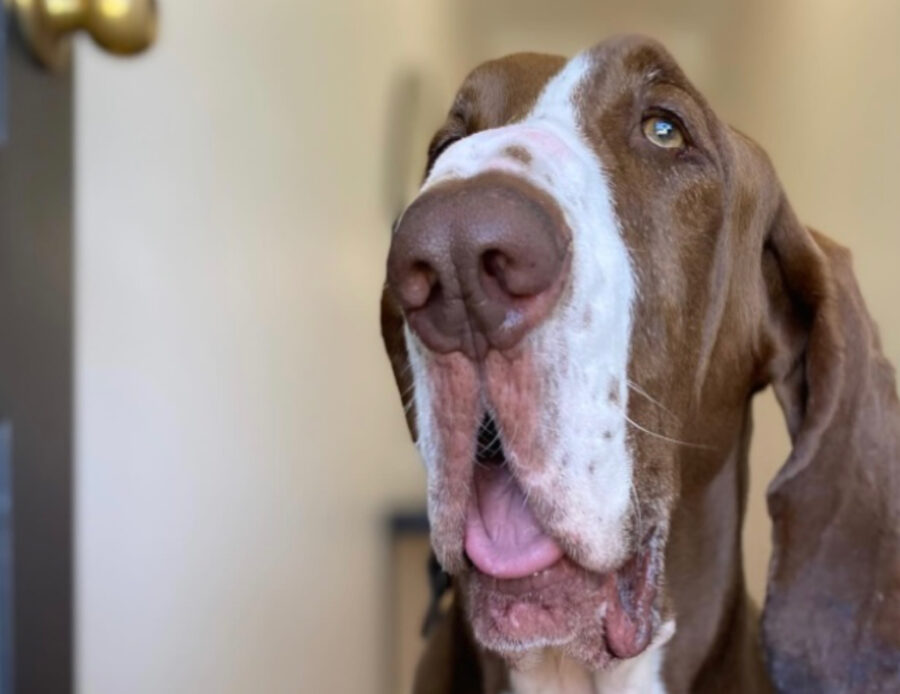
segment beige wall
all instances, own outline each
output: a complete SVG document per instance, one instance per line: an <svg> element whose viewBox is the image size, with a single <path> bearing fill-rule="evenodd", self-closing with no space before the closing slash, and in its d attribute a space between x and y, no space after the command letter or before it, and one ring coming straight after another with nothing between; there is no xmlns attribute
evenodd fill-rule
<svg viewBox="0 0 900 694"><path fill-rule="evenodd" d="M371 692L381 657L382 548L378 522L389 502L418 502L423 484L380 345L376 312L390 225L379 194L388 82L402 64L419 61L426 36L430 61L439 55L439 17L434 3L220 2L163 2L162 41L150 56L131 63L109 61L88 44L79 50L77 125L77 409L78 683L83 694ZM400 25L401 10L415 19L412 26Z"/></svg>
<svg viewBox="0 0 900 694"><path fill-rule="evenodd" d="M900 4L890 0L861 3L833 0L668 3L405 0L326 2L163 2L162 41L150 56L128 63L108 61L87 44L79 47L77 126L77 552L78 682L82 694L298 692L370 692L381 675L383 568L378 519L387 505L418 501L424 482L407 437L378 339L376 308L390 216L381 195L389 93L396 72L415 65L425 77L416 136L420 140L446 107L453 86L477 59L524 47L570 53L611 32L638 28L666 41L722 114L768 146L800 215L855 248L858 272L894 364L900 362L900 274L893 269L900 247L896 162L900 160L900 51ZM762 584L768 539L759 490L788 450L778 415L769 403L761 409L755 451L748 566L757 594Z"/></svg>

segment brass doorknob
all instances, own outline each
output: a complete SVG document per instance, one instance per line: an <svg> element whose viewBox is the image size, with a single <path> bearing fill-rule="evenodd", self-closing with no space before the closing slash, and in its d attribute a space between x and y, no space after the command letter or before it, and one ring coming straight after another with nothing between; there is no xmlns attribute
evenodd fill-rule
<svg viewBox="0 0 900 694"><path fill-rule="evenodd" d="M67 64L70 51L68 36L78 30L86 30L95 42L108 51L118 55L136 54L148 48L154 42L157 31L157 8L155 0L5 0L16 16L20 31L33 55L44 65L50 68L59 69Z"/></svg>

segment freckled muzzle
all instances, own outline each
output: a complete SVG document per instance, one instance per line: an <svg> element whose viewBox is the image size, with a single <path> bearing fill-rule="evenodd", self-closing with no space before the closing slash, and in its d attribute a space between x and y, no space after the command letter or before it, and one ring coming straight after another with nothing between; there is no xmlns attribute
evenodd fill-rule
<svg viewBox="0 0 900 694"><path fill-rule="evenodd" d="M486 172L470 178L447 181L428 189L405 211L393 239L388 260L388 284L403 309L409 325L427 347L437 353L461 352L471 359L482 360L490 349L507 350L518 344L526 334L550 314L559 297L570 263L571 233L556 202L550 196L518 176L502 172Z"/></svg>

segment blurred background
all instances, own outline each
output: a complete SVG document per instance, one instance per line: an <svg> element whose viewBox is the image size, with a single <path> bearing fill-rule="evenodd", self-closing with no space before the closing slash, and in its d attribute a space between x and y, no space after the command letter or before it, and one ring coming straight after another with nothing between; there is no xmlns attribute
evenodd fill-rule
<svg viewBox="0 0 900 694"><path fill-rule="evenodd" d="M110 57L83 35L76 40L73 68L40 80L71 79L72 290L73 592L73 676L80 694L405 692L424 604L424 545L413 523L392 536L386 518L422 507L425 477L410 442L380 337L377 311L391 222L422 174L425 147L467 71L485 59L520 50L572 54L613 33L637 31L661 39L722 117L767 148L799 215L854 250L857 273L893 364L900 363L899 271L900 5L896 0L682 0L396 0L323 2L288 0L161 0L158 41L146 54L126 60ZM789 451L780 413L768 393L757 402L750 511L745 534L747 570L753 595L762 598L770 538L762 491ZM40 644L40 634L24 633L19 640ZM4 179L17 175L2 158ZM10 131L5 157L17 141Z"/></svg>

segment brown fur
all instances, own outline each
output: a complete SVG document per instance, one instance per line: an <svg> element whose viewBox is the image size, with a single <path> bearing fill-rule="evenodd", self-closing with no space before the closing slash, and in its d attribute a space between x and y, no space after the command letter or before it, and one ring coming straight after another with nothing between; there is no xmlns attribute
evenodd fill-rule
<svg viewBox="0 0 900 694"><path fill-rule="evenodd" d="M856 692L877 694L900 691L900 414L891 367L882 356L878 336L853 279L848 252L797 222L765 154L752 142L721 122L658 43L624 36L593 48L595 71L578 96L585 133L608 169L617 211L639 279L628 375L665 408L635 393L629 400L629 418L688 446L634 432L635 486L647 513L669 518L665 606L677 621L677 632L665 651L664 672L667 692ZM768 490L775 542L760 640L757 612L745 593L739 535L746 501L751 396L771 383L784 409L795 450ZM446 123L432 141L429 166L448 141L523 118L547 80L565 64L562 58L523 54L485 64L466 78ZM505 681L501 664L477 649L455 610L435 631L418 677L417 692L499 692ZM641 114L659 105L679 115L694 146L686 153L655 149L640 136ZM387 294L382 303L384 339L405 403L411 390L402 335L402 316Z"/></svg>

